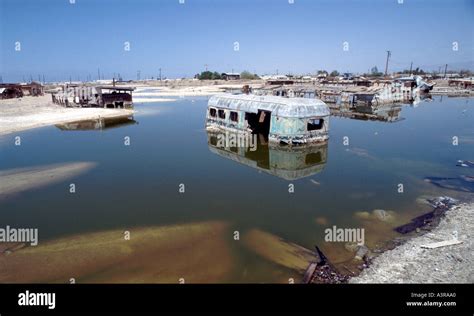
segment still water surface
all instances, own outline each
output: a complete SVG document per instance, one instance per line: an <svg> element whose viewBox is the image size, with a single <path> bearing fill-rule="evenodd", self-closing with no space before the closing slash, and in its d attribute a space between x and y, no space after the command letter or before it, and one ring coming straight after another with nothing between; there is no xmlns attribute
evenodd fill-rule
<svg viewBox="0 0 474 316"><path fill-rule="evenodd" d="M20 260L2 259L7 268L0 278L4 281L68 282L66 265L73 264L77 280L85 282L174 282L182 277L190 282L288 282L289 278L301 279L301 271L282 260L277 246L273 249L260 239L263 232L311 249L317 244L335 264L350 261L354 255L341 243L324 243L326 227L365 228L365 240L369 248L396 236L392 228L431 208L420 201L419 197L445 195L462 199L473 199L472 185L466 183L464 191L443 187L447 179L438 186L425 181L426 177L454 178L454 184L463 175L474 176L474 170L455 166L458 160L474 160L474 109L472 99L437 97L431 102L420 103L417 107L403 105L398 122L365 121L340 117L330 117L330 138L327 144L300 153L259 146L257 152L247 154L214 148L212 137L204 129L207 98L182 98L175 102L142 104L136 105L137 113L130 124L99 130L68 131L57 127L48 127L19 133L22 139L22 146L13 146L13 135L2 137L0 143L0 170L73 162L93 162L95 167L83 173L49 185L0 196L0 226L39 228L40 244L33 253ZM131 231L131 239L138 237L126 250L120 248L117 252L129 252L134 258L105 254L103 248L91 249L103 236L94 233ZM376 209L390 210L391 218L388 222L373 217L361 216L359 212L371 212ZM20 276L19 268L36 270L34 263L47 266L40 276L33 272L25 279ZM156 228L159 233L154 242L142 229ZM77 251L67 252L81 236L86 242ZM59 247L56 253L40 246L45 242ZM179 231L167 231L161 235L160 228L181 227ZM76 184L76 194L69 194L69 183ZM288 193L288 184L294 184L294 193ZM269 169L272 164L282 166L281 170ZM124 139L130 136L130 146L124 146ZM184 184L185 193L179 193L179 184ZM458 146L452 144L455 135L459 140ZM343 144L343 137L348 137L349 146ZM398 192L399 184L403 184L403 193ZM74 256L69 261L60 257Z"/></svg>

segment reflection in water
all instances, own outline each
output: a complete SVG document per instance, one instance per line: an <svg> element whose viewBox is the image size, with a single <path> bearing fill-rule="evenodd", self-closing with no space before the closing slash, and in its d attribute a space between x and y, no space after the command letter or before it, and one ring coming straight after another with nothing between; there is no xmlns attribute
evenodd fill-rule
<svg viewBox="0 0 474 316"><path fill-rule="evenodd" d="M270 144L260 137L256 147L227 145L220 142L224 137L222 132L208 131L208 142L209 150L218 155L287 180L294 180L310 176L322 171L326 163L327 157L328 143L305 145L297 146L293 147L280 145Z"/></svg>
<svg viewBox="0 0 474 316"><path fill-rule="evenodd" d="M54 125L61 130L67 131L84 130L103 130L107 129L116 128L128 125L138 124L138 122L133 119L133 116L120 116L122 117L105 118L101 118L89 120L84 120L67 123L61 124Z"/></svg>
<svg viewBox="0 0 474 316"><path fill-rule="evenodd" d="M367 105L357 105L353 106L347 105L341 105L337 108L331 108L331 116L337 116L360 120L366 120L388 122L397 122L401 120L400 114L402 109L401 105L395 105L390 105L373 106Z"/></svg>

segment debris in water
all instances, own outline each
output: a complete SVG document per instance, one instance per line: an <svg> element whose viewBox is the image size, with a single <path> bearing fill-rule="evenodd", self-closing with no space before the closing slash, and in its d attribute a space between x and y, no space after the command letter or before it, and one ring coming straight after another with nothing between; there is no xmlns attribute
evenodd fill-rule
<svg viewBox="0 0 474 316"><path fill-rule="evenodd" d="M419 229L428 229L437 224L439 220L445 213L448 210L453 206L454 206L457 201L449 197L442 196L434 199L429 199L428 202L434 207L433 211L426 213L415 218L410 221L412 222L396 227L394 231L404 234L410 233Z"/></svg>
<svg viewBox="0 0 474 316"><path fill-rule="evenodd" d="M319 259L317 262L313 262L309 265L305 275L304 281L312 283L323 283L328 284L347 283L349 276L340 273L328 259L320 249L316 245L316 254ZM307 276L312 273L311 277Z"/></svg>
<svg viewBox="0 0 474 316"><path fill-rule="evenodd" d="M457 164L456 165L456 166L465 167L474 167L474 161L462 160L458 160Z"/></svg>

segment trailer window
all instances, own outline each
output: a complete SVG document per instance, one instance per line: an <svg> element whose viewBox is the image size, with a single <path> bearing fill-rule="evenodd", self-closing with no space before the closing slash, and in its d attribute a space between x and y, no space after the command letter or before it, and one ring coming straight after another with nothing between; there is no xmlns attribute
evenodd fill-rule
<svg viewBox="0 0 474 316"><path fill-rule="evenodd" d="M322 128L324 124L324 120L322 119L310 119L308 120L307 129L309 131L318 130Z"/></svg>
<svg viewBox="0 0 474 316"><path fill-rule="evenodd" d="M211 117L216 117L216 109L212 108L210 108L209 113Z"/></svg>
<svg viewBox="0 0 474 316"><path fill-rule="evenodd" d="M230 114L230 120L236 122L238 121L238 113L233 111L231 111Z"/></svg>
<svg viewBox="0 0 474 316"><path fill-rule="evenodd" d="M218 116L220 119L224 119L226 118L225 113L225 111L221 109L219 109L218 112Z"/></svg>

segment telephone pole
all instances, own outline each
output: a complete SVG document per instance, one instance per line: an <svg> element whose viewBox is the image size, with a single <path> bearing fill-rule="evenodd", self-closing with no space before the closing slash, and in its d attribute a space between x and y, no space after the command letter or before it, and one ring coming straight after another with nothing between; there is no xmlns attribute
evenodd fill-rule
<svg viewBox="0 0 474 316"><path fill-rule="evenodd" d="M412 75L412 70L413 62L411 62L410 69L410 75Z"/></svg>
<svg viewBox="0 0 474 316"><path fill-rule="evenodd" d="M447 74L447 70L448 64L445 64L444 78L446 78Z"/></svg>
<svg viewBox="0 0 474 316"><path fill-rule="evenodd" d="M100 80L100 68L98 68L98 80Z"/></svg>
<svg viewBox="0 0 474 316"><path fill-rule="evenodd" d="M159 79L161 82L162 78L162 70L163 69L159 68Z"/></svg>
<svg viewBox="0 0 474 316"><path fill-rule="evenodd" d="M388 49L387 54L385 69L385 76L387 76L388 69L388 65L389 59L391 55L391 50L390 52Z"/></svg>

